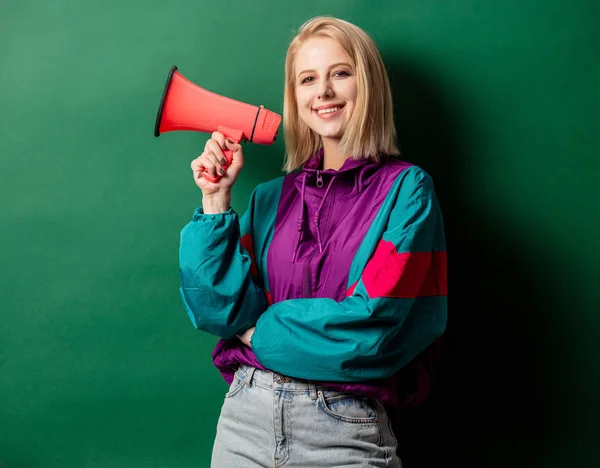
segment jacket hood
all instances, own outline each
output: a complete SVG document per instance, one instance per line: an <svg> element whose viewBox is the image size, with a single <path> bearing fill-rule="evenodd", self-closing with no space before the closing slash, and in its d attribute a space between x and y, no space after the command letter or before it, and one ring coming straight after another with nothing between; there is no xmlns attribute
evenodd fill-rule
<svg viewBox="0 0 600 468"><path fill-rule="evenodd" d="M333 178L338 182L348 186L352 186L356 194L361 193L364 189L374 178L377 168L382 164L367 158L359 158L355 159L351 157L347 158L342 166L337 170L332 169L322 170L324 150L320 149L303 165L296 178L297 183L299 186L305 176L307 184L321 186L323 178L327 182Z"/></svg>

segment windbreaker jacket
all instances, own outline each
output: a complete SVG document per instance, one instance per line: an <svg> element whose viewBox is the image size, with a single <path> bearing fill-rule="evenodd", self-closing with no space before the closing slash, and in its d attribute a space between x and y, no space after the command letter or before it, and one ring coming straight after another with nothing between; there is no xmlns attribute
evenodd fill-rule
<svg viewBox="0 0 600 468"><path fill-rule="evenodd" d="M236 368L243 363L292 377L314 381L335 389L358 392L398 405L397 395L405 395L412 385L412 402L427 395L430 385L414 367L417 359L445 330L447 318L447 267L443 220L431 177L419 167L394 158L378 163L363 159L347 159L339 170L320 170L323 154L321 150L298 171L259 185L252 193L248 209L242 219L231 209L224 213L207 215L197 208L191 221L181 232L180 243L181 296L186 310L195 327L222 338L214 349L213 361L227 382L231 383ZM250 349L235 337L256 325Z"/></svg>

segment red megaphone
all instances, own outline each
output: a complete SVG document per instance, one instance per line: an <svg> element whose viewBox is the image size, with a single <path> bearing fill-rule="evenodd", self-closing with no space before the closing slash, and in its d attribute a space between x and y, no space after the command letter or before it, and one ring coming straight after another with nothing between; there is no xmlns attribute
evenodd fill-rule
<svg viewBox="0 0 600 468"><path fill-rule="evenodd" d="M247 141L260 144L270 145L276 140L281 119L280 115L266 109L262 106L255 106L228 98L208 91L187 80L177 71L177 67L173 66L170 71L163 91L156 119L154 134L157 138L162 133L177 130L187 130L211 133L217 130L236 143ZM231 150L223 150L227 162L225 168L229 166L233 158ZM203 178L217 183L221 176L213 177L204 171Z"/></svg>

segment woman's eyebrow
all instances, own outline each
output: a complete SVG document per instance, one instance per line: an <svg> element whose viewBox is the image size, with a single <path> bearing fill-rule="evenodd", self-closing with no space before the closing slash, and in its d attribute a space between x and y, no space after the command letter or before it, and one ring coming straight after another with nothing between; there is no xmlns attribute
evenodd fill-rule
<svg viewBox="0 0 600 468"><path fill-rule="evenodd" d="M348 63L346 62L339 62L330 66L329 69L334 68L341 65L350 66L348 67L352 66ZM298 73L297 76L299 76L305 73L313 73L317 71L314 69L307 69Z"/></svg>

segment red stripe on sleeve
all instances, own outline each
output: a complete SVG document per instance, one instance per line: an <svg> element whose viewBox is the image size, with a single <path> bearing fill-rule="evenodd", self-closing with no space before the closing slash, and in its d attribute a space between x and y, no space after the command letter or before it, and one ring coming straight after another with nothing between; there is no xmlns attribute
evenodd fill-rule
<svg viewBox="0 0 600 468"><path fill-rule="evenodd" d="M448 296L447 267L447 255L445 251L441 252L432 252L432 264L425 277L421 288L419 291L418 296Z"/></svg>
<svg viewBox="0 0 600 468"><path fill-rule="evenodd" d="M362 280L370 298L382 297L413 298L420 296L428 296L447 295L447 267L446 252L408 252L398 253L392 242L381 240L373 256L366 266L362 276Z"/></svg>
<svg viewBox="0 0 600 468"><path fill-rule="evenodd" d="M240 242L242 246L249 254L251 258L251 267L250 271L253 276L258 276L258 272L253 247L253 243L251 234L246 234L241 238Z"/></svg>

